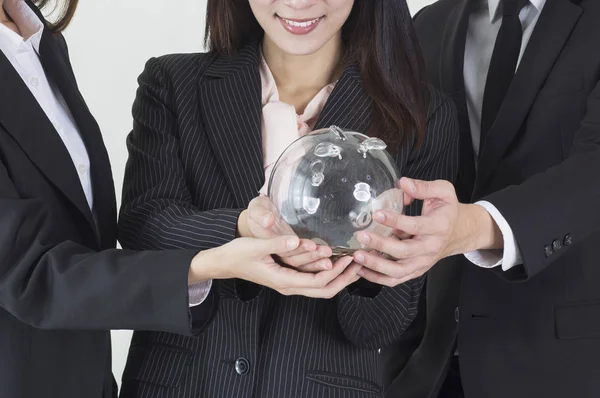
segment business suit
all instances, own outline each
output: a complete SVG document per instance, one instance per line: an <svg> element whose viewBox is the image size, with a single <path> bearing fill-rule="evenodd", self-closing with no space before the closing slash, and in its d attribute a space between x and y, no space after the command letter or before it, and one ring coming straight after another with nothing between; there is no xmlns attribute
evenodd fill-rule
<svg viewBox="0 0 600 398"><path fill-rule="evenodd" d="M461 158L457 188L461 201L487 200L496 207L511 227L523 258L523 264L506 272L499 268L488 270L477 267L461 256L444 260L429 272L424 314L397 344L384 353L390 397L435 397L445 378L457 339L462 383L466 397L596 397L600 392L598 355L600 351L600 277L597 248L600 243L598 202L600 189L596 176L600 167L600 87L597 82L600 71L600 26L600 4L595 1L547 0L495 122L487 134L475 169L463 77L463 65L469 12L472 1L442 0L422 10L415 18L415 24L425 56L431 83L453 97L458 109L461 131Z"/></svg>
<svg viewBox="0 0 600 398"><path fill-rule="evenodd" d="M41 36L40 59L47 76L58 88L69 107L89 155L94 198L94 213L90 209L74 165L62 140L35 98L4 54L0 51L0 75L3 79L0 100L0 398L71 397L115 397L116 391L111 371L109 328L145 328L191 334L187 290L187 278L194 251L137 253L113 250L116 243L116 206L110 164L98 127L79 92L69 62L66 45L62 36L45 27ZM27 3L42 21L42 16L33 4ZM172 269L166 270L163 263L171 263Z"/></svg>
<svg viewBox="0 0 600 398"><path fill-rule="evenodd" d="M198 397L210 398L236 396L270 398L289 397L362 397L383 396L377 349L398 337L414 317L422 282L420 278L393 289L367 284L353 286L331 300L317 300L299 296L285 297L270 289L234 280L214 281L208 300L200 306L210 313L196 325L197 338L190 338L164 333L135 332L123 381L122 397ZM130 157L127 167L120 223L120 240L126 247L151 248L197 247L207 249L230 241L235 235L237 216L258 193L264 182L261 134L261 88L258 45L252 42L231 58L209 54L172 55L150 60L139 80L140 86L133 110L135 125L128 141ZM457 166L457 128L453 105L432 90L428 131L422 147L415 149L412 135L396 158L403 173L427 179L441 178L452 179ZM347 66L319 117L315 129L334 125L366 132L370 122L371 100L364 91L357 67Z"/></svg>

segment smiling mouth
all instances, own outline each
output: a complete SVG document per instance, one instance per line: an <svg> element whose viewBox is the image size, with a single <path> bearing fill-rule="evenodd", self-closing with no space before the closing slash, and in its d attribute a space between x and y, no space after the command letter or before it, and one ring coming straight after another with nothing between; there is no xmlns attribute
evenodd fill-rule
<svg viewBox="0 0 600 398"><path fill-rule="evenodd" d="M307 28L318 22L322 17L314 18L316 19L306 20L297 20L282 18L284 17L279 17L282 21L289 25L294 27L298 27Z"/></svg>
<svg viewBox="0 0 600 398"><path fill-rule="evenodd" d="M286 18L276 15L285 29L289 32L296 35L302 35L307 34L314 30L319 24L319 23L324 17L320 17L312 19L290 19Z"/></svg>

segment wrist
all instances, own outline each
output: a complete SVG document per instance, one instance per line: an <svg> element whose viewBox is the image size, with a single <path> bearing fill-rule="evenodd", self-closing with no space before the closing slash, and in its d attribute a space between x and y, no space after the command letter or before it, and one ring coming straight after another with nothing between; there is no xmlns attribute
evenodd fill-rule
<svg viewBox="0 0 600 398"><path fill-rule="evenodd" d="M228 278L228 264L221 259L218 253L219 248L214 248L201 251L192 260L189 271L188 282L190 284L196 283L208 280L219 279L224 279Z"/></svg>
<svg viewBox="0 0 600 398"><path fill-rule="evenodd" d="M503 238L500 230L494 219L484 207L474 204L462 204L463 210L461 216L466 222L467 230L464 249L460 254L481 250L499 249L503 247Z"/></svg>

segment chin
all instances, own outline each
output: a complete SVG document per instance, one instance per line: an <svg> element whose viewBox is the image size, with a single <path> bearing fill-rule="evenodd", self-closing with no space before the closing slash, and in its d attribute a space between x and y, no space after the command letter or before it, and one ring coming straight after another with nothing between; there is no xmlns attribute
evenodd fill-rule
<svg viewBox="0 0 600 398"><path fill-rule="evenodd" d="M311 55L319 51L327 43L323 41L314 42L316 41L309 42L309 41L304 42L296 39L283 42L281 41L275 43L280 50L285 53L290 55L297 56L304 56Z"/></svg>

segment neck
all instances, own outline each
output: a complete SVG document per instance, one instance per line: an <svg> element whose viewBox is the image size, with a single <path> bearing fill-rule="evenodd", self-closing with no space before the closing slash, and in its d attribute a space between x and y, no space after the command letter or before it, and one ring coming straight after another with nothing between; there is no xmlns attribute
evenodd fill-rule
<svg viewBox="0 0 600 398"><path fill-rule="evenodd" d="M319 50L312 54L299 56L287 54L280 50L266 35L263 44L263 55L274 77L281 99L294 104L298 110L302 110L308 101L324 87L335 81L341 71L341 59L342 49L341 36L334 37Z"/></svg>
<svg viewBox="0 0 600 398"><path fill-rule="evenodd" d="M4 0L0 0L0 23L5 23L10 22L10 19L8 15L5 11L3 5L4 7Z"/></svg>

